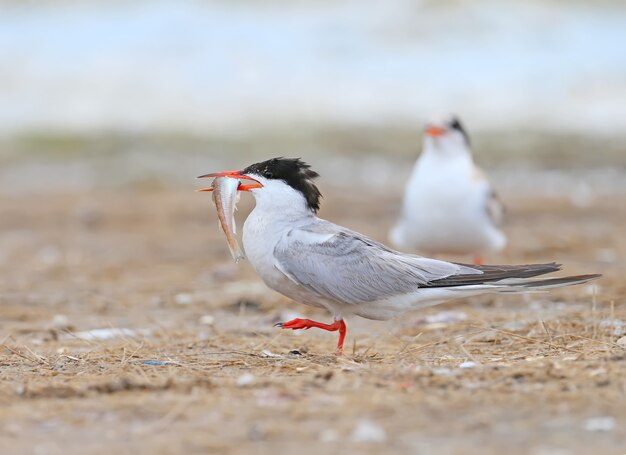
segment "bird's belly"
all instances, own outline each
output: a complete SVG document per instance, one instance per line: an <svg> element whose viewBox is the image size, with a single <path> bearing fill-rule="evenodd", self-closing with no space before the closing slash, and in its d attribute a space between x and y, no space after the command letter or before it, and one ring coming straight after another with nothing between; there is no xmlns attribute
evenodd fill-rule
<svg viewBox="0 0 626 455"><path fill-rule="evenodd" d="M243 241L245 252L248 260L257 273L270 288L282 293L283 283L288 278L275 267L273 251L276 244L278 236L272 235L266 231L262 231L259 225L249 224L247 220L244 226Z"/></svg>
<svg viewBox="0 0 626 455"><path fill-rule="evenodd" d="M463 298L473 294L472 292L461 293L457 291L444 288L421 288L412 293L405 294L392 297L383 300L355 305L351 313L368 319L379 320L387 320L395 318L408 312L426 308L446 301ZM486 292L483 290L476 290L474 294L480 294Z"/></svg>
<svg viewBox="0 0 626 455"><path fill-rule="evenodd" d="M484 228L484 222L480 222L474 215L459 207L457 211L451 208L452 213L443 213L439 210L434 211L425 216L418 218L410 228L414 233L417 246L421 249L429 251L435 251L455 253L465 253L470 252L475 248L483 248L486 242Z"/></svg>
<svg viewBox="0 0 626 455"><path fill-rule="evenodd" d="M411 211L410 216L406 217L403 228L407 242L413 247L425 252L440 253L454 253L463 254L479 252L489 248L491 241L490 234L491 226L483 209L479 206L477 197L473 194L461 193L457 191L444 191L438 194L424 190L419 193L425 197L414 197L410 204Z"/></svg>
<svg viewBox="0 0 626 455"><path fill-rule="evenodd" d="M260 269L255 269L264 282L268 287L281 294L299 303L320 308L324 308L334 313L335 311L332 304L306 288L294 282L275 267L269 268L264 267Z"/></svg>

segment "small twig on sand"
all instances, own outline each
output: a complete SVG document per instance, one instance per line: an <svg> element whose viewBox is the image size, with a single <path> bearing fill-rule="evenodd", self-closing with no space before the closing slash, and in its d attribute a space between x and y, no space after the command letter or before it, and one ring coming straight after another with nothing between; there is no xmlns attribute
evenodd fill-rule
<svg viewBox="0 0 626 455"><path fill-rule="evenodd" d="M26 346L23 347L31 354L34 359L30 357L25 355L19 351L12 348L7 345L3 345L5 348L15 355L16 355L27 360L32 361L34 360L49 366L49 362L42 356L39 355L35 353L30 349Z"/></svg>
<svg viewBox="0 0 626 455"><path fill-rule="evenodd" d="M611 342L603 341L595 339L581 335L571 334L564 334L562 335L555 335L556 338L562 338L569 337L576 338L584 340L603 345L610 346L610 347L623 349L623 347L618 344L614 342Z"/></svg>
<svg viewBox="0 0 626 455"><path fill-rule="evenodd" d="M553 340L552 336L547 327L544 320L542 320L540 321L545 332L548 337L549 341L552 342L553 342Z"/></svg>
<svg viewBox="0 0 626 455"><path fill-rule="evenodd" d="M396 355L400 355L410 346L414 343L422 336L423 332L419 332L419 333L410 339L410 341L404 343L404 347L403 345Z"/></svg>
<svg viewBox="0 0 626 455"><path fill-rule="evenodd" d="M482 363L472 355L465 347L463 343L462 343L460 344L459 345L460 349L464 352L466 356L476 364L479 365Z"/></svg>
<svg viewBox="0 0 626 455"><path fill-rule="evenodd" d="M138 349L134 350L126 359L126 348L124 348L124 356L121 363L123 365L133 358L134 358L137 353L144 347L144 341L142 340L140 344L137 348Z"/></svg>
<svg viewBox="0 0 626 455"><path fill-rule="evenodd" d="M525 336L521 335L511 332L499 329L491 329L502 334L521 339L528 341L533 343L542 344L549 347L560 349L579 354L583 355L585 352L558 345L545 341Z"/></svg>

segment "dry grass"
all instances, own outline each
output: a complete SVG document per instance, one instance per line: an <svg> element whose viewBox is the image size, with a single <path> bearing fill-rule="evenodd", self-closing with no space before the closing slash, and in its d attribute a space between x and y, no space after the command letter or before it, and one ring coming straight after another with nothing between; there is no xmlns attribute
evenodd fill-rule
<svg viewBox="0 0 626 455"><path fill-rule="evenodd" d="M151 189L134 187L115 191L48 195L28 193L0 196L3 213L0 223L0 444L3 453L281 453L291 449L300 453L472 453L623 453L625 437L626 351L615 342L626 333L624 269L626 210L620 195L599 200L588 208L575 208L562 199L508 198L511 245L504 255L489 260L513 262L556 260L565 262L570 273L606 273L596 287L585 286L523 297L483 297L442 306L389 323L350 320L345 357L331 355L336 336L311 330L303 333L280 331L271 325L297 312L323 319L328 317L267 291L247 264L235 266L214 223L210 200L187 190L168 187ZM354 207L348 195L329 192L322 215L383 240L398 199L374 194L374 202ZM83 339L80 332L102 328L130 329L108 340ZM445 312L449 317L439 321L427 318Z"/></svg>

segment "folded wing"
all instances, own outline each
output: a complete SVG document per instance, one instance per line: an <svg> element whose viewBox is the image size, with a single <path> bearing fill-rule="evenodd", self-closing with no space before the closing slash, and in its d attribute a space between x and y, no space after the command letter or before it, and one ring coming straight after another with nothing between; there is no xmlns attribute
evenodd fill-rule
<svg viewBox="0 0 626 455"><path fill-rule="evenodd" d="M325 298L343 303L356 304L376 301L403 294L414 292L421 287L426 287L434 281L456 276L481 276L483 272L473 267L396 252L379 243L357 233L338 226L326 221L318 219L307 225L292 229L283 237L274 250L275 266L290 279Z"/></svg>

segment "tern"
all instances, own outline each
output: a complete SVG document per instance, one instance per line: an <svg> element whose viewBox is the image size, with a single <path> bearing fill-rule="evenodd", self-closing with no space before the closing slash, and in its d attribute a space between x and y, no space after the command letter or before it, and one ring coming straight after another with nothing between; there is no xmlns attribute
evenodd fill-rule
<svg viewBox="0 0 626 455"><path fill-rule="evenodd" d="M246 220L243 229L243 244L247 258L268 287L300 303L328 310L335 320L329 324L299 318L277 324L280 328L293 330L315 328L340 332L336 351L341 354L347 329L343 318L355 316L376 320L388 320L412 310L423 308L454 299L487 293L516 293L584 283L600 275L585 275L551 278L533 278L561 269L557 263L523 265L475 266L444 261L398 252L361 234L317 217L321 194L313 180L319 175L301 160L280 157L250 165L242 170L206 174L198 178L230 177L251 182L239 185L239 190L252 192L257 204Z"/></svg>
<svg viewBox="0 0 626 455"><path fill-rule="evenodd" d="M501 250L506 245L506 237L500 228L503 212L503 208L485 174L474 163L471 152L469 137L457 116L448 115L430 121L426 126L423 142L423 150L416 163L406 186L400 217L390 232L389 239L393 245L403 250L420 252L431 255L448 254L473 255L475 264L482 264L482 254Z"/></svg>

